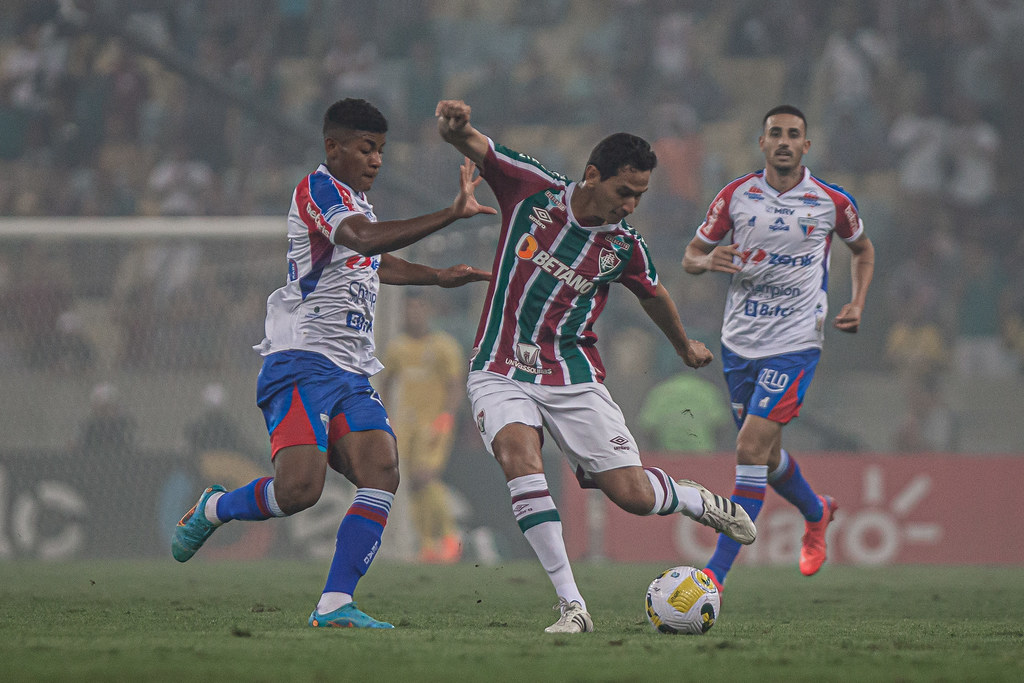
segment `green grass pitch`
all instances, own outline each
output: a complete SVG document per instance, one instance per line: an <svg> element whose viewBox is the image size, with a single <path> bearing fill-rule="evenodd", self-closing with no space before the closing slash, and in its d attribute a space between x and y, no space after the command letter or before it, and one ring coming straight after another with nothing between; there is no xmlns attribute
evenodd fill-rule
<svg viewBox="0 0 1024 683"><path fill-rule="evenodd" d="M793 567L739 567L731 573L719 622L705 636L669 636L652 632L643 613L644 588L665 566L579 563L574 568L597 628L594 634L552 636L542 630L556 619L553 590L536 562L518 561L495 566L420 566L378 561L361 584L356 599L368 613L397 625L393 632L306 627L326 571L326 562L205 562L200 558L182 565L167 561L42 563L19 561L0 563L0 679L7 681L61 680L90 681L645 681L693 680L776 681L1024 681L1024 568L960 567L858 568L826 565L821 574L807 580Z"/></svg>

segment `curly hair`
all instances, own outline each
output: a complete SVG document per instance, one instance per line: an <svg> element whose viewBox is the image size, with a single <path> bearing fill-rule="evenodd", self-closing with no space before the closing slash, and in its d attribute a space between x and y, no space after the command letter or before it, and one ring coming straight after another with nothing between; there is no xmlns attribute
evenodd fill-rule
<svg viewBox="0 0 1024 683"><path fill-rule="evenodd" d="M374 133L386 133L388 129L387 121L381 112L366 100L351 98L347 98L338 101L331 105L325 112L323 122L323 133L326 138L331 131L339 129L359 130Z"/></svg>

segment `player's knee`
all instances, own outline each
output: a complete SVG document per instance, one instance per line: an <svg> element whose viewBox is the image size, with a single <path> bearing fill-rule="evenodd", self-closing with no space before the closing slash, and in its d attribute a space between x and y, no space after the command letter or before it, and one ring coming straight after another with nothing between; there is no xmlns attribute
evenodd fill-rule
<svg viewBox="0 0 1024 683"><path fill-rule="evenodd" d="M313 506L319 500L323 486L314 482L303 481L295 482L288 482L282 485L275 480L275 495L279 508L287 515L291 515Z"/></svg>

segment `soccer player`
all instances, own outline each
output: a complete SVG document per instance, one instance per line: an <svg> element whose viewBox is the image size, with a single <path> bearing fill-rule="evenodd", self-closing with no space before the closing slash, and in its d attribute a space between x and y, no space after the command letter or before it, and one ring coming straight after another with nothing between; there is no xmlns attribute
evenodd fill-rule
<svg viewBox="0 0 1024 683"><path fill-rule="evenodd" d="M323 131L326 161L300 181L293 195L288 221L287 282L268 298L264 341L256 347L265 358L257 382L257 403L263 411L271 442L274 476L259 478L229 493L219 485L210 486L177 525L171 551L177 561L187 562L219 526L231 520L262 520L290 515L314 505L321 495L328 465L356 485L355 498L338 530L336 549L321 598L307 621L313 627L393 628L359 610L352 598L357 584L376 554L399 481L397 445L384 406L367 379L383 368L374 353L374 309L380 283L399 285L435 285L448 288L489 279L489 273L461 264L441 270L405 261L387 252L409 245L459 219L497 211L476 202L472 164L467 161L460 168L460 190L449 208L410 219L378 222L367 197L382 164L387 128L386 118L365 100L345 99L332 104L324 114Z"/></svg>
<svg viewBox="0 0 1024 683"><path fill-rule="evenodd" d="M637 515L682 513L744 544L755 541L756 528L742 509L691 480L676 481L659 468L642 466L637 445L602 380L606 374L595 345L594 325L605 304L611 283L620 282L638 297L645 312L663 332L685 364L698 369L713 360L704 343L687 338L675 306L658 277L643 238L625 222L648 187L657 158L646 141L624 132L609 136L594 147L579 183L547 170L534 159L496 144L470 124L471 108L462 101L443 100L436 107L440 136L477 165L501 206L501 224L492 278L476 335L467 386L473 412L486 448L501 466L511 494L513 515L554 585L561 617L546 632L573 633L593 631L593 623L568 561L559 514L549 492L542 461L542 426L553 437L584 487L597 487L620 508Z"/></svg>
<svg viewBox="0 0 1024 683"><path fill-rule="evenodd" d="M382 357L385 367L382 376L387 395L391 398L390 413L392 426L402 446L401 476L409 482L411 516L419 544L418 558L421 562L448 564L459 560L462 553L461 539L453 511L451 491L441 477L451 454L455 422L454 414L464 398L465 357L457 341L445 332L431 329L432 300L418 293L406 296L404 330L388 344Z"/></svg>
<svg viewBox="0 0 1024 683"><path fill-rule="evenodd" d="M723 365L735 422L739 428L736 445L737 463L733 501L747 510L752 520L757 518L768 485L800 510L806 521L799 561L800 572L808 576L815 574L826 560L825 531L838 506L831 497L817 494L804 478L795 458L782 447L782 430L798 413L821 353L826 322L829 256L833 235L838 236L852 251L852 300L843 306L833 323L839 331L857 332L873 272L874 248L864 231L854 199L846 192L811 175L801 160L810 148L805 117L795 106L781 105L766 113L759 141L766 168L731 181L717 194L696 234L686 247L682 266L688 273L721 272L731 274L721 339ZM741 546L721 536L705 571L721 589Z"/></svg>

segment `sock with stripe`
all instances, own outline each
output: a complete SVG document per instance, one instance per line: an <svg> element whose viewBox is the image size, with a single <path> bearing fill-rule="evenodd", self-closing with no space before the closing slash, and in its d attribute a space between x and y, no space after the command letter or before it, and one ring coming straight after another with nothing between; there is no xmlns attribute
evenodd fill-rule
<svg viewBox="0 0 1024 683"><path fill-rule="evenodd" d="M212 495L208 500L204 511L208 520L216 526L231 520L246 520L255 521L286 516L277 503L274 491L274 477L264 477L253 481L243 487L221 494Z"/></svg>
<svg viewBox="0 0 1024 683"><path fill-rule="evenodd" d="M803 476L800 468L796 461L786 450L782 448L779 466L768 475L768 482L778 494L799 509L807 521L816 522L821 520L824 510L820 499Z"/></svg>
<svg viewBox="0 0 1024 683"><path fill-rule="evenodd" d="M681 486L664 471L656 467L644 467L645 472L652 486L655 496L654 508L647 514L654 514L665 516L680 512L686 511L692 516L700 516L704 511L703 501L698 490L691 487Z"/></svg>
<svg viewBox="0 0 1024 683"><path fill-rule="evenodd" d="M558 596L570 601L578 601L586 611L586 604L576 584L562 535L562 524L543 473L516 477L508 482L514 516L520 528L548 575Z"/></svg>
<svg viewBox="0 0 1024 683"><path fill-rule="evenodd" d="M395 494L383 490L360 487L338 530L335 553L329 571L322 597L317 609L320 614L325 614L351 601L358 582L365 573L380 548L381 539Z"/></svg>
<svg viewBox="0 0 1024 683"><path fill-rule="evenodd" d="M756 519L762 507L767 485L767 465L737 465L735 488L730 499L746 511L752 521ZM723 534L719 534L715 551L706 566L713 571L720 583L724 583L727 573L731 568L742 546L741 544Z"/></svg>

